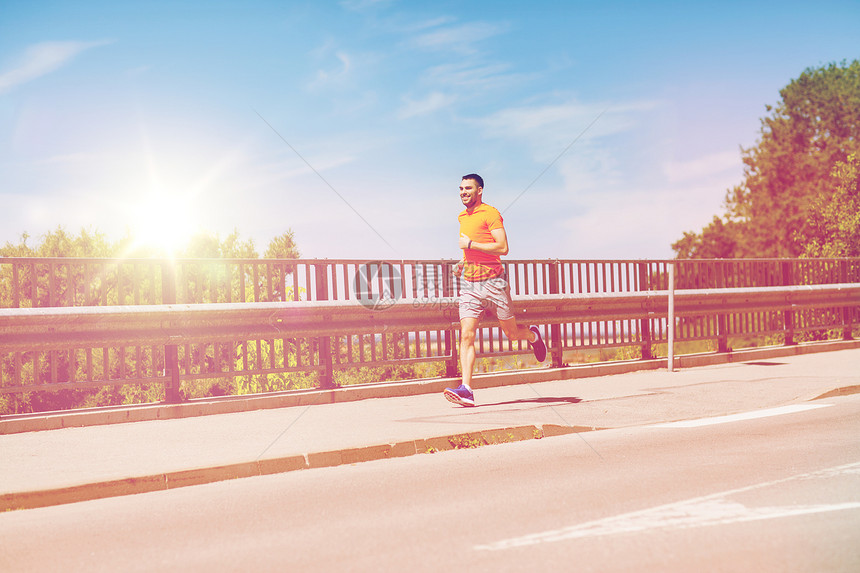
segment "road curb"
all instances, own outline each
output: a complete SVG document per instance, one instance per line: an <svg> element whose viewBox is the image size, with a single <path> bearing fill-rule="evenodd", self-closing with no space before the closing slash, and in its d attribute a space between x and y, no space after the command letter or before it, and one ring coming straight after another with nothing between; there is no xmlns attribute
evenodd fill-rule
<svg viewBox="0 0 860 573"><path fill-rule="evenodd" d="M545 424L539 428L534 425L500 428L377 445L320 452L168 472L145 476L124 478L50 489L4 494L0 495L0 512L47 507L100 499L160 491L250 477L278 474L299 470L322 468L459 449L468 449L513 442L599 430L594 427Z"/></svg>
<svg viewBox="0 0 860 573"><path fill-rule="evenodd" d="M860 393L860 385L852 385L837 388L812 398L812 400L817 400L850 395Z"/></svg>
<svg viewBox="0 0 860 573"><path fill-rule="evenodd" d="M0 435L67 428L146 421L164 420L300 406L307 406L357 401L374 398L402 397L443 392L445 387L459 382L459 378L380 383L342 387L330 390L311 389L260 395L225 397L193 400L180 404L151 404L25 415L4 416L0 421ZM541 368L475 375L472 387L479 389L562 380L579 379L667 368L667 358L649 360L619 361L577 365L558 368ZM709 353L676 356L675 366L680 369L823 352L860 348L860 340L806 343L788 346L754 348L737 350L727 353Z"/></svg>

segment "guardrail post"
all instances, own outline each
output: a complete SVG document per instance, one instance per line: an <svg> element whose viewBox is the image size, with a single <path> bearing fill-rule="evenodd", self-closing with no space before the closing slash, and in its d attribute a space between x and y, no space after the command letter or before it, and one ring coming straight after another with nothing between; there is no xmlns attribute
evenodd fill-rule
<svg viewBox="0 0 860 573"><path fill-rule="evenodd" d="M646 317L639 320L640 327L639 327L641 342L641 358L645 360L653 359L652 346L652 339L650 319ZM639 291L647 291L651 290L651 282L649 270L649 266L647 262L638 262L639 286Z"/></svg>
<svg viewBox="0 0 860 573"><path fill-rule="evenodd" d="M668 298L667 321L667 369L670 373L675 371L675 353L674 349L675 329L675 311L674 307L675 299L675 265L673 261L668 264Z"/></svg>
<svg viewBox="0 0 860 573"><path fill-rule="evenodd" d="M444 347L447 358L445 362L445 377L450 378L456 378L459 374L459 361L454 342L456 335L455 329L449 328L444 331ZM443 297L451 297L455 296L454 279L451 263L445 262L442 267L442 289Z"/></svg>
<svg viewBox="0 0 860 573"><path fill-rule="evenodd" d="M333 380L333 363L331 351L331 341L330 337L325 336L318 338L319 362L323 369L320 373L320 389L334 389L336 385ZM328 263L315 263L316 300L328 300Z"/></svg>
<svg viewBox="0 0 860 573"><path fill-rule="evenodd" d="M557 323L550 324L550 349L552 368L559 368L563 366L563 353L564 341L561 335L561 325ZM549 264L549 290L550 294L559 294L559 274L560 270L559 261L557 260Z"/></svg>
<svg viewBox="0 0 860 573"><path fill-rule="evenodd" d="M853 339L852 332L852 320L854 309L850 306L843 306L843 340L848 341ZM848 275L848 261L843 259L840 263L840 281L843 285L849 282Z"/></svg>
<svg viewBox="0 0 860 573"><path fill-rule="evenodd" d="M726 353L730 352L728 345L728 334L727 313L717 313L717 353ZM726 276L725 278L726 268L725 263L721 262L716 264L716 288L725 288L726 282Z"/></svg>
<svg viewBox="0 0 860 573"><path fill-rule="evenodd" d="M174 344L170 344L164 346L165 366L165 374L169 377L165 385L165 402L170 403L177 403L181 402L180 388L181 384L179 368L178 350L178 346ZM174 261L167 261L162 267L162 300L163 304L176 304L177 300L176 293L176 279L177 269Z"/></svg>
<svg viewBox="0 0 860 573"><path fill-rule="evenodd" d="M784 345L787 346L797 345L794 339L794 310L788 309L783 311L784 322L785 340ZM781 261L782 286L791 286L794 284L791 263L790 261Z"/></svg>

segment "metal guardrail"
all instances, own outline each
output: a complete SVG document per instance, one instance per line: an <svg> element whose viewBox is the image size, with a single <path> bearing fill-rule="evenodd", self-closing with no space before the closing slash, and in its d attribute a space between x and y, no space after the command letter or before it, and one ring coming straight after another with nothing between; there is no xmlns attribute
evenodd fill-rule
<svg viewBox="0 0 860 573"><path fill-rule="evenodd" d="M457 328L457 310L455 297L430 300L397 300L381 309L370 308L357 301L292 301L273 303L222 303L181 305L0 309L0 353L64 350L85 347L133 345L163 346L169 350L181 344L223 342L281 337L300 338L324 338L358 334L404 333L426 330L448 331ZM515 308L519 321L548 325L591 321L642 320L665 319L674 327L675 321L686 317L754 311L787 311L824 306L847 309L860 306L860 283L754 288L696 289L671 292L666 290L638 292L571 295L528 295L514 297ZM551 329L548 345L551 353L563 345L556 329ZM853 312L844 312L843 331L850 338ZM669 317L670 295L673 299L673 317ZM323 362L324 368L331 369L331 362ZM15 392L14 386L3 391Z"/></svg>
<svg viewBox="0 0 860 573"><path fill-rule="evenodd" d="M281 390L296 374L311 374L310 384L333 385L332 373L351 368L379 368L444 363L444 375L455 376L458 370L456 297L460 284L450 276L450 261L234 260L134 261L103 259L5 259L0 261L0 347L0 400L9 395L135 385L140 388L154 384L164 386L169 401L179 400L179 389L207 388L213 380L261 378L261 386L248 392ZM520 322L540 325L549 347L552 366L562 366L572 353L633 347L632 357L651 358L657 346L668 343L670 327L679 342L716 341L717 352L727 352L738 339L767 336L789 345L801 335L851 338L860 320L860 259L813 260L621 261L546 260L505 262ZM493 360L531 353L526 344L506 341L496 323L488 320L478 332L477 357ZM668 320L669 285L673 285L674 320Z"/></svg>
<svg viewBox="0 0 860 573"><path fill-rule="evenodd" d="M277 337L315 337L457 329L457 298L447 297L426 302L419 300L398 300L381 310L370 309L356 301L316 301L265 303L214 303L210 304L0 309L0 352L59 350L78 346L159 345L230 341ZM679 317L767 310L792 310L814 307L848 307L860 305L860 283L754 288L696 289L674 291L674 315ZM529 295L513 297L519 321L542 324L629 319L668 318L669 290L628 293L568 295ZM484 320L483 326L495 324L492 320Z"/></svg>

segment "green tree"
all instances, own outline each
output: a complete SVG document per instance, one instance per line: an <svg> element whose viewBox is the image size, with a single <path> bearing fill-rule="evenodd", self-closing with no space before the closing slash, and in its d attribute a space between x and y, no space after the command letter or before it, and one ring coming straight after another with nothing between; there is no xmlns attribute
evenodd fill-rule
<svg viewBox="0 0 860 573"><path fill-rule="evenodd" d="M89 362L95 372L94 379L119 378L121 372L161 372L164 364L148 349L121 348L21 353L18 359L23 365L20 377L27 381L50 380L54 370L60 383L70 381L70 368L76 381L87 380L85 365ZM119 304L119 282L131 280L129 273L110 272L94 277L79 262L37 262L18 267L15 286L20 292L34 293L32 299L21 302L23 306L49 306L49 284L56 284L55 304L99 304L102 298L91 293L106 290L106 304ZM157 258L158 253L137 244L131 235L113 244L101 233L82 229L78 235L70 234L61 226L31 244L30 234L23 233L19 244L8 243L0 249L0 257L31 258L113 258L121 268L129 258ZM84 389L67 389L57 392L29 392L18 396L0 395L0 414L30 412L158 401L164 397L161 385L131 385ZM189 352L188 362L193 373L212 373L212 378L189 382L184 389L189 397L225 393L225 377L230 378L228 366L235 360L236 344L221 343L180 348L182 353ZM198 294L201 302L215 290L215 297L207 302L240 301L239 278L228 272L226 263L215 261L197 261L185 267L188 271L183 278L193 299ZM200 234L195 236L183 254L188 258L222 259L227 258L259 259L252 240L243 240L235 230L223 240L218 235ZM267 256L279 258L295 258L299 256L291 230L270 243ZM0 308L12 307L13 265L0 265ZM0 356L2 380L13 380L16 359L14 355ZM295 360L296 343L291 343L279 351L285 361ZM271 387L280 388L297 383L285 380ZM299 379L306 375L295 373L292 377ZM145 272L138 280L148 280ZM251 291L249 274L246 286Z"/></svg>
<svg viewBox="0 0 860 573"><path fill-rule="evenodd" d="M105 235L99 232L81 229L79 236L69 234L62 226L58 226L55 231L50 231L41 237L41 241L33 248L26 243L31 236L26 232L21 235L21 244L15 245L7 242L5 247L0 248L0 256L5 257L109 257L114 256L116 249L108 240Z"/></svg>
<svg viewBox="0 0 860 573"><path fill-rule="evenodd" d="M807 234L797 237L805 246L804 257L860 257L860 161L856 154L850 154L845 162L838 162L831 175L832 186L835 190L829 197L826 193L819 196L812 206L808 223L806 227Z"/></svg>
<svg viewBox="0 0 860 573"><path fill-rule="evenodd" d="M35 256L33 250L27 243L30 236L27 232L21 234L21 240L19 244L15 245L7 241L6 245L0 249L0 257L30 257Z"/></svg>
<svg viewBox="0 0 860 573"><path fill-rule="evenodd" d="M739 223L714 216L712 222L702 230L700 234L685 232L683 237L672 245L679 259L691 259L732 258L737 250L738 232Z"/></svg>
<svg viewBox="0 0 860 573"><path fill-rule="evenodd" d="M745 181L727 192L725 199L725 215L717 218L700 233L688 233L672 246L679 258L736 257L797 257L806 251L805 242L813 234L811 210L816 200L828 202L834 192L829 175L838 162L844 162L849 154L860 152L860 61L856 60L850 63L832 64L818 68L809 68L780 91L781 101L774 107L766 106L770 115L761 120L761 136L756 146L742 150Z"/></svg>
<svg viewBox="0 0 860 573"><path fill-rule="evenodd" d="M300 253L294 239L294 234L292 230L288 230L287 232L271 240L265 253L264 258L279 259L295 259L300 258Z"/></svg>
<svg viewBox="0 0 860 573"><path fill-rule="evenodd" d="M209 259L228 258L259 258L252 239L245 241L240 239L238 232L235 230L222 241L218 234L198 233L191 238L187 247L182 251L181 256L188 258L205 258Z"/></svg>

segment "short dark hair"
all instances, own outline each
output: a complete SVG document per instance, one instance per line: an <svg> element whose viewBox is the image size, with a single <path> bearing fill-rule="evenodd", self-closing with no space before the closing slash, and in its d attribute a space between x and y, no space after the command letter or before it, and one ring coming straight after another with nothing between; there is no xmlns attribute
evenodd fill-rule
<svg viewBox="0 0 860 573"><path fill-rule="evenodd" d="M464 175L461 180L471 179L475 181L477 183L478 187L483 188L484 184L484 182L481 176L477 174L471 173L473 174Z"/></svg>

